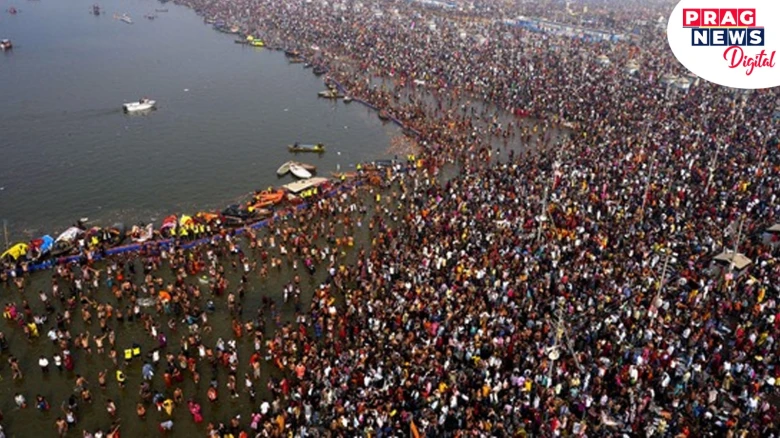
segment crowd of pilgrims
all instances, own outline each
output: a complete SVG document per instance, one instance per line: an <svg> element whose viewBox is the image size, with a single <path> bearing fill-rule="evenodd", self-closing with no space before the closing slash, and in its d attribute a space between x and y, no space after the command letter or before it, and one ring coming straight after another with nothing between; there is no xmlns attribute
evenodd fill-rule
<svg viewBox="0 0 780 438"><path fill-rule="evenodd" d="M476 2L474 10L445 10L408 2L327 3L302 1L180 0L206 17L226 20L274 45L297 51L322 67L353 96L382 108L418 132L422 161L401 162L378 188L365 183L331 197L320 196L293 218L238 237L224 232L206 246L190 250L150 246L131 258L117 258L97 267L86 263L56 267L49 288L28 291L29 276L3 272L5 332L24 333L31 342L52 342L36 366L25 368L13 350L25 337L0 335L5 377L20 381L2 406L50 408L48 399L25 393L25 381L64 367L76 384L75 396L65 398L54 427L61 437L79 431L77 410L109 385L124 388L122 403L135 403L139 421L157 421L162 432L178 430L170 415L147 414L147 409L188 411L204 433L211 437L570 436L778 437L780 374L778 359L780 273L775 242L763 232L779 221L776 91L738 92L701 81L685 91L661 82L662 76L683 74L654 23L670 12L674 2L622 2L616 7L593 8L583 18L615 32L636 30L634 37L618 42L597 42L532 32L504 25L502 18L522 13L570 20L559 2ZM116 344L115 335L131 323L140 325L155 345L136 380L123 374L141 347ZM251 284L282 273L290 276L285 286L249 309ZM735 247L752 262L743 272L710 269L714 255ZM210 414L207 406L232 398L251 404L252 415ZM114 367L85 378L78 374L85 355L109 356ZM105 398L107 427L83 436L119 436L115 401ZM231 331L214 339L211 320L229 318ZM633 75L623 71L628 58L641 66ZM443 178L442 168L457 165L455 177ZM184 379L194 382L194 393L179 388ZM604 54L613 62L601 66L593 55ZM84 321L82 333L70 330L75 319ZM228 272L239 272L240 282L228 281ZM306 279L324 270L322 283ZM292 318L283 318L281 308L294 309ZM361 230L369 234L364 241L352 237ZM509 146L518 143L526 148L518 154ZM307 287L313 299L301 299Z"/></svg>

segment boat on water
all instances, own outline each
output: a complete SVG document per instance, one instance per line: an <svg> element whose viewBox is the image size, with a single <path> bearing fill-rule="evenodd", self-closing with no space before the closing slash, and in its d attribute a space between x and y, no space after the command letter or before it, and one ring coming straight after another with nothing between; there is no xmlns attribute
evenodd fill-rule
<svg viewBox="0 0 780 438"><path fill-rule="evenodd" d="M150 20L154 20L156 17L156 15L151 14L147 14L143 16L145 17L143 18L146 18Z"/></svg>
<svg viewBox="0 0 780 438"><path fill-rule="evenodd" d="M254 47L264 47L265 45L263 41L255 39L250 42L250 45Z"/></svg>
<svg viewBox="0 0 780 438"><path fill-rule="evenodd" d="M120 19L120 20L128 24L133 24L133 22L130 16L126 14L124 14L118 18Z"/></svg>
<svg viewBox="0 0 780 438"><path fill-rule="evenodd" d="M229 29L229 33L238 34L240 30L239 26L233 25L235 26L230 27Z"/></svg>
<svg viewBox="0 0 780 438"><path fill-rule="evenodd" d="M337 99L345 97L336 90L330 89L331 90L326 90L318 92L318 97L326 98L331 99Z"/></svg>
<svg viewBox="0 0 780 438"><path fill-rule="evenodd" d="M4 39L0 40L0 50L9 50L13 48L13 46L12 42L8 39Z"/></svg>
<svg viewBox="0 0 780 438"><path fill-rule="evenodd" d="M298 178L305 179L311 178L312 176L311 172L310 172L297 164L291 164L289 167L290 172L295 176Z"/></svg>
<svg viewBox="0 0 780 438"><path fill-rule="evenodd" d="M292 152L315 152L320 153L325 152L325 145L321 143L313 144L302 144L296 143L287 147Z"/></svg>
<svg viewBox="0 0 780 438"><path fill-rule="evenodd" d="M304 163L293 161L288 161L280 166L277 172L277 176L282 176L286 174L291 171L291 166L294 165L298 166L310 172L316 171L316 166L311 164Z"/></svg>
<svg viewBox="0 0 780 438"><path fill-rule="evenodd" d="M155 12L162 13L167 13L168 11L168 9L155 9Z"/></svg>
<svg viewBox="0 0 780 438"><path fill-rule="evenodd" d="M345 104L346 103L351 103L353 100L354 99L350 96L344 96L343 100Z"/></svg>
<svg viewBox="0 0 780 438"><path fill-rule="evenodd" d="M312 71L315 75L319 76L323 74L327 73L327 69L321 66L315 66Z"/></svg>
<svg viewBox="0 0 780 438"><path fill-rule="evenodd" d="M294 64L298 64L303 63L306 61L302 58L296 57L292 57L294 58L289 58L289 63Z"/></svg>
<svg viewBox="0 0 780 438"><path fill-rule="evenodd" d="M289 172L290 170L290 166L295 162L291 161L288 161L280 166L276 172L278 176L283 176Z"/></svg>
<svg viewBox="0 0 780 438"><path fill-rule="evenodd" d="M92 13L97 16L101 15L101 9L99 5L98 4L94 4L92 7Z"/></svg>
<svg viewBox="0 0 780 438"><path fill-rule="evenodd" d="M385 121L390 119L390 116L388 112L384 110L380 110L378 116L381 120Z"/></svg>
<svg viewBox="0 0 780 438"><path fill-rule="evenodd" d="M156 101L144 98L143 98L136 102L131 102L123 104L124 111L129 113L145 111L153 109L156 105Z"/></svg>

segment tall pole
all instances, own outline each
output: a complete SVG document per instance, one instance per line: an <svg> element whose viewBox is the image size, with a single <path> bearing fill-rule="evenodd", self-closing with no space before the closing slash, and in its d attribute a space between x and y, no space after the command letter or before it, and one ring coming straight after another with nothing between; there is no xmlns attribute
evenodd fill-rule
<svg viewBox="0 0 780 438"><path fill-rule="evenodd" d="M558 316L555 326L555 333L554 344L550 351L552 356L550 362L548 373L548 377L547 386L548 388L552 386L552 381L555 359L556 358L555 354L560 354L558 351L560 338L562 333L562 318L560 309L556 309Z"/></svg>
<svg viewBox="0 0 780 438"><path fill-rule="evenodd" d="M537 230L536 240L538 241L540 239L543 225L543 220L546 219L546 215L548 191L548 187L546 185L543 199L541 203L541 207L542 211L540 212L539 223Z"/></svg>
<svg viewBox="0 0 780 438"><path fill-rule="evenodd" d="M714 177L714 175L715 165L716 165L720 150L720 146L718 145L716 149L716 153L711 162L709 168L709 175L707 183L705 187L705 194L707 193L710 185Z"/></svg>
<svg viewBox="0 0 780 438"><path fill-rule="evenodd" d="M650 174L647 182L643 197L642 207L641 208L642 214L643 216L651 184L654 176L656 164L656 151L653 155L653 160L651 164Z"/></svg>
<svg viewBox="0 0 780 438"><path fill-rule="evenodd" d="M666 281L666 274L670 257L671 257L671 250L667 248L667 253L662 270L661 277L658 289L651 303L650 302L651 306L655 306L655 303L659 300L664 286Z"/></svg>
<svg viewBox="0 0 780 438"><path fill-rule="evenodd" d="M734 243L734 247L730 262L729 273L731 273L734 269L736 256L737 256L739 244L741 239L741 235L744 221L744 215L740 220L737 237Z"/></svg>

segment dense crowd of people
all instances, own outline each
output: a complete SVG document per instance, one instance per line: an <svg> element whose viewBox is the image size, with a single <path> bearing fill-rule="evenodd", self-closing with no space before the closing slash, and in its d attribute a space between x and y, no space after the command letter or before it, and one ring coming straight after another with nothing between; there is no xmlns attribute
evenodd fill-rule
<svg viewBox="0 0 780 438"><path fill-rule="evenodd" d="M382 109L416 131L421 152L384 174L381 185L363 184L329 197L318 196L292 218L236 237L224 232L207 246L192 249L148 247L137 256L57 267L49 285L31 296L29 276L3 272L6 330L24 334L32 343L52 342L34 367L15 356L20 337L0 336L0 348L18 392L6 402L22 410L34 398L37 409L49 410L49 399L24 392L26 379L64 369L75 383L74 394L64 398L54 426L60 437L79 427L78 409L99 396L106 406L103 431L83 436L118 436L117 403L132 403L141 422L153 415L161 432L181 430L179 410L212 437L269 436L675 436L777 437L780 429L780 368L778 364L780 273L775 242L766 231L778 221L778 136L773 114L779 98L775 90L737 91L694 80L689 89L676 80L684 75L654 23L672 10L673 2L600 5L574 16L556 2L516 3L484 2L452 11L409 2L326 3L297 0L273 3L244 0L179 0L206 17L240 25L242 30L322 65L349 94ZM542 16L548 11L561 20L632 35L619 41L600 42L533 32L505 24L507 16ZM95 353L111 361L111 367L83 377L82 365ZM253 285L276 276L284 286L261 297ZM713 265L714 256L735 248L745 257ZM122 389L125 400L95 395L108 387ZM231 400L246 402L252 414L242 416ZM122 333L130 323L142 330L143 338ZM453 178L441 176L446 165L458 165ZM629 59L639 66L635 73L625 71ZM230 320L221 330L214 319Z"/></svg>

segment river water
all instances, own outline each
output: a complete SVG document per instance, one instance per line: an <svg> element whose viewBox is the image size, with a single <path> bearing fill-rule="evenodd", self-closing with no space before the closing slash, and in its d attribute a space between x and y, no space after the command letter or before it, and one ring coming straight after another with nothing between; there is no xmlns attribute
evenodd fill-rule
<svg viewBox="0 0 780 438"><path fill-rule="evenodd" d="M0 0L0 38L11 38L16 48L0 55L0 220L6 219L11 241L24 241L48 233L55 235L83 216L98 225L156 220L170 214L221 208L253 190L293 181L291 176L278 180L274 171L290 157L286 144L324 142L329 148L323 156L300 154L296 159L318 165L318 174L327 176L338 168L349 170L357 162L386 157L391 137L399 132L395 126L381 123L373 112L360 105L318 99L315 94L324 88L321 80L298 64L289 64L282 53L234 44L235 36L217 33L191 10L169 3L165 5L149 0L99 0L105 12L101 17L90 14L94 0L42 1ZM157 100L159 109L147 115L132 116L122 113L121 104L146 96ZM135 23L129 25L113 18L114 13L128 13ZM20 11L14 16L6 12L12 6ZM145 19L144 14L157 14L154 20ZM169 12L154 12L165 7Z"/></svg>

